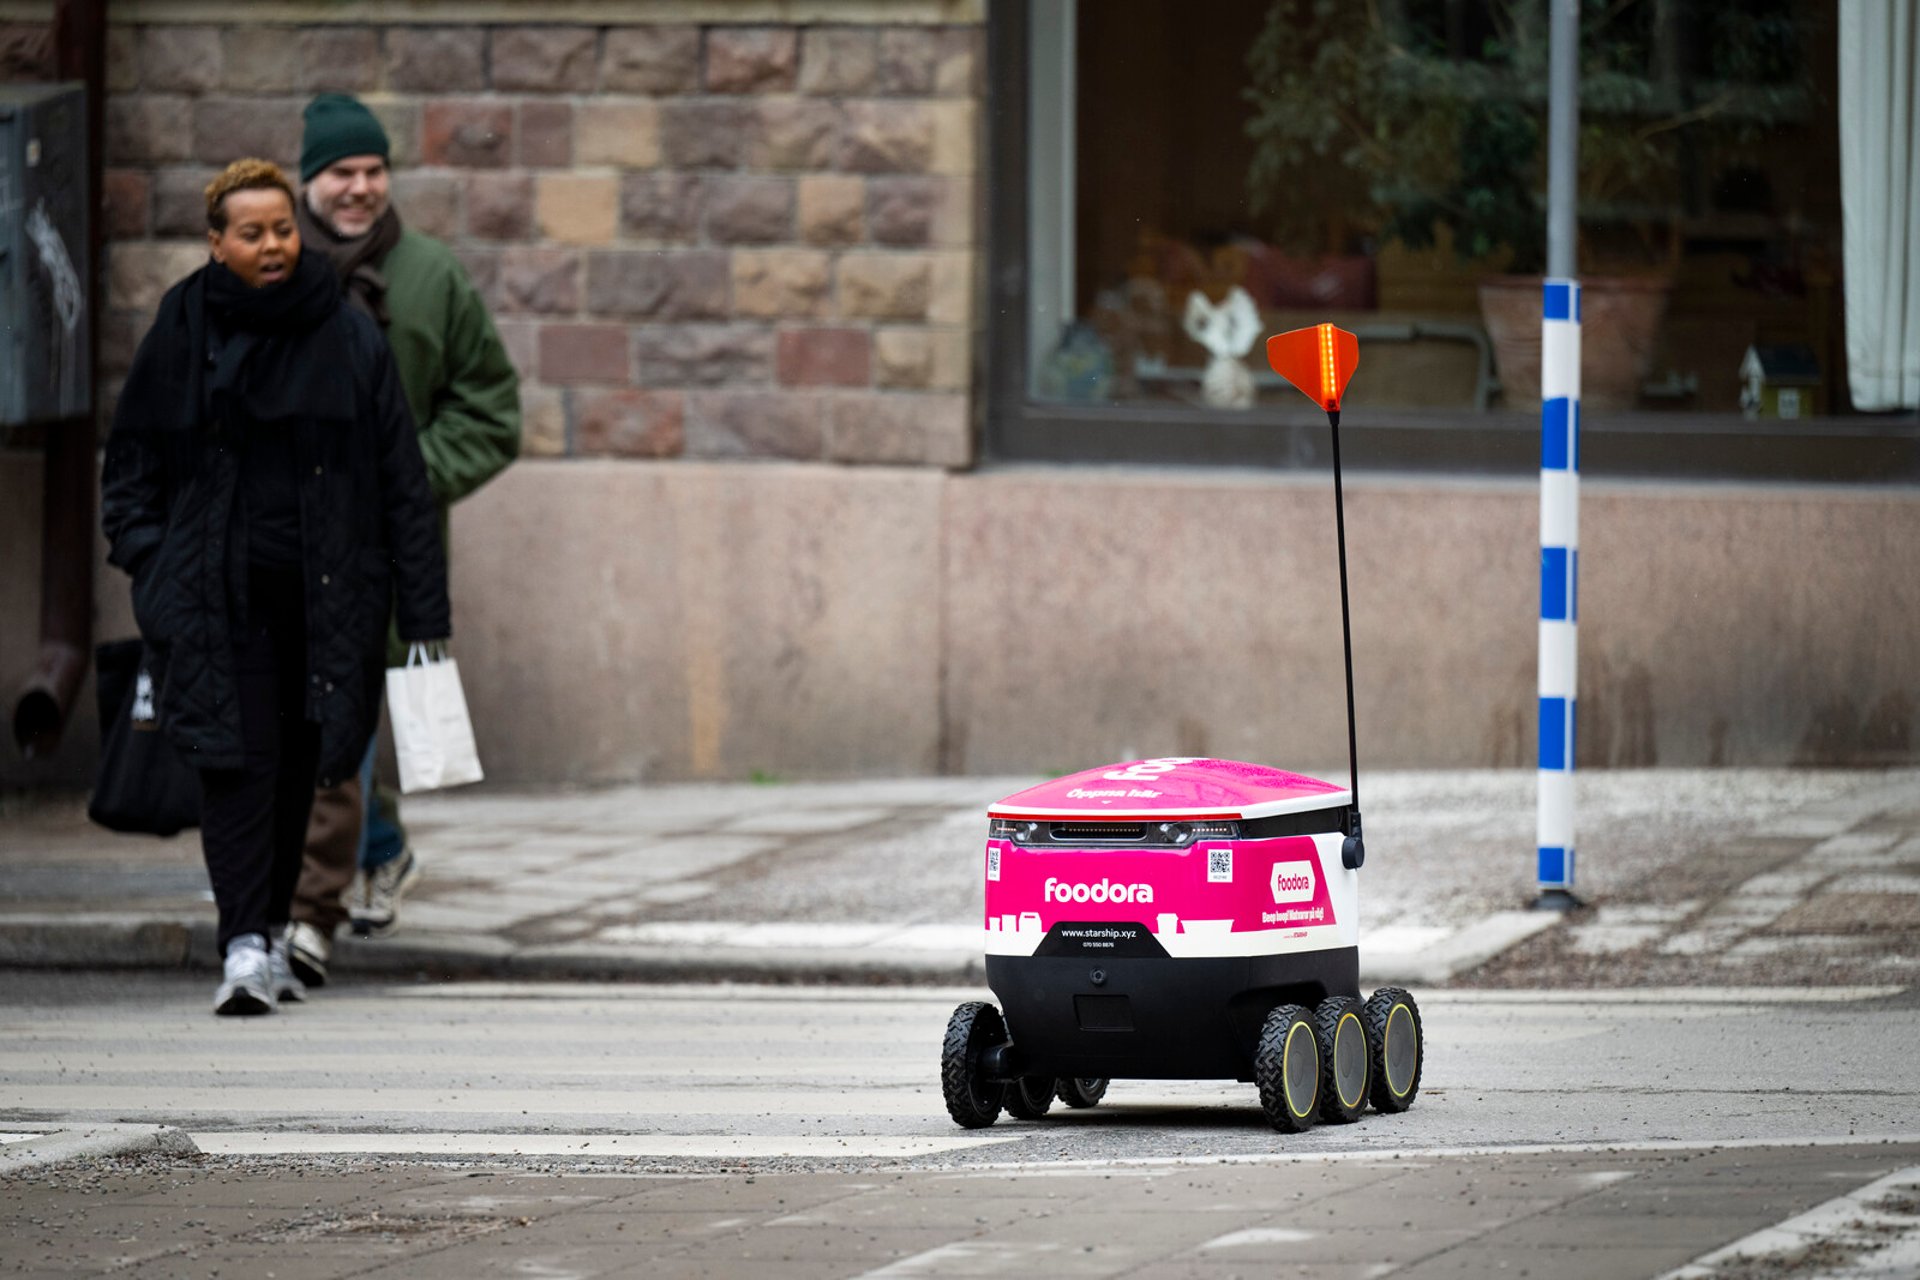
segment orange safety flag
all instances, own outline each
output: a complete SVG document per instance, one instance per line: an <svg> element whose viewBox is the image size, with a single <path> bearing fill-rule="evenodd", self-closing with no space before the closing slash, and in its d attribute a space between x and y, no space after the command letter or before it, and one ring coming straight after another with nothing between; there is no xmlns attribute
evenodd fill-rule
<svg viewBox="0 0 1920 1280"><path fill-rule="evenodd" d="M1358 341L1356 335L1328 322L1272 336L1266 342L1267 355L1272 369L1331 414L1339 411L1341 397L1358 364Z"/></svg>

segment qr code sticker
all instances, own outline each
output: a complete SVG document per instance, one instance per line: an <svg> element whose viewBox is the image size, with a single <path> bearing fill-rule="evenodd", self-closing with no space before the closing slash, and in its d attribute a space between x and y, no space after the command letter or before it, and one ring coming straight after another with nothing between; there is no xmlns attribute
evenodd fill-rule
<svg viewBox="0 0 1920 1280"><path fill-rule="evenodd" d="M1001 858L1001 850L997 847L990 847L988 851L987 866L987 880L996 882L1000 880Z"/></svg>
<svg viewBox="0 0 1920 1280"><path fill-rule="evenodd" d="M1230 883L1233 877L1232 862L1232 850L1227 847L1207 850L1208 866L1208 883Z"/></svg>

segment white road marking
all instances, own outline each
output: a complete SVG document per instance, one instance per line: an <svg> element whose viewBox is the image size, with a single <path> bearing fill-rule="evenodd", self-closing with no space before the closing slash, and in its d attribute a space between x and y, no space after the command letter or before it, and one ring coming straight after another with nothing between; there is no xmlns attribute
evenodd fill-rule
<svg viewBox="0 0 1920 1280"><path fill-rule="evenodd" d="M966 1240L939 1246L855 1276L851 1280L902 1280L909 1277L998 1277L1031 1273L1041 1268L1042 1261L1047 1255L1060 1252L1063 1246L1051 1243L1030 1243Z"/></svg>
<svg viewBox="0 0 1920 1280"><path fill-rule="evenodd" d="M1854 1277L1899 1277L1920 1274L1920 1166L1910 1166L1703 1256L1659 1280L1708 1280L1729 1270L1750 1275L1755 1268L1737 1264L1772 1263L1784 1270L1791 1257L1820 1245L1836 1245L1849 1256L1815 1272L1795 1267L1792 1273L1807 1280L1837 1280ZM1903 1204L1903 1208L1886 1208L1888 1200Z"/></svg>
<svg viewBox="0 0 1920 1280"><path fill-rule="evenodd" d="M1204 1251L1299 1243L1314 1238L1315 1232L1298 1229L1265 1227L1240 1230L1218 1237L1199 1246Z"/></svg>
<svg viewBox="0 0 1920 1280"><path fill-rule="evenodd" d="M1920 1143L1920 1131L1795 1138L1755 1138L1711 1141L1705 1140L1596 1141L1591 1142L1484 1144L1439 1147L1311 1152L1307 1151L1158 1157L1118 1157L1078 1160L980 1164L949 1175L956 1178L1005 1178L1009 1172L1070 1174L1091 1169L1127 1167L1144 1169L1172 1167L1367 1162L1398 1163L1480 1157L1578 1154L1626 1154L1758 1149L1841 1147Z"/></svg>
<svg viewBox="0 0 1920 1280"><path fill-rule="evenodd" d="M732 1135L460 1133L328 1133L253 1131L192 1132L194 1142L204 1154L238 1156L337 1155L443 1155L772 1159L788 1156L818 1158L898 1158L960 1151L1018 1140L1022 1135L928 1137L865 1135L837 1137L814 1135L775 1137Z"/></svg>

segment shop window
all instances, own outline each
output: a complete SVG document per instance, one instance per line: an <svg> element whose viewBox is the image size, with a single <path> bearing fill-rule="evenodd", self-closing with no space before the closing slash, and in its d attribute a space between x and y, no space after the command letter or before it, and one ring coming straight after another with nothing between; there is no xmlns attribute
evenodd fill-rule
<svg viewBox="0 0 1920 1280"><path fill-rule="evenodd" d="M1526 471L1536 465L1538 275L1544 266L1547 8L1525 0L1386 0L1361 6L1318 0L1031 0L993 5L993 360L989 452L999 457L1303 463L1323 455L1313 412L1264 367L1260 338L1327 319L1361 334L1364 355L1347 414L1359 464ZM1848 401L1840 284L1841 214L1835 99L1835 0L1758 0L1735 7L1706 0L1596 0L1585 6L1579 269L1587 288L1584 396L1600 471L1912 479L1918 454L1912 417L1855 416ZM1755 395L1751 352L1796 370L1792 395Z"/></svg>

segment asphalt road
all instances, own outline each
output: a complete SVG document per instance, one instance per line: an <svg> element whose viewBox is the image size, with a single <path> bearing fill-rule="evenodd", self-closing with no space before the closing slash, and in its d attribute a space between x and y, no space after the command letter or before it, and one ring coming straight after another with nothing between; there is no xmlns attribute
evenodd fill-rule
<svg viewBox="0 0 1920 1280"><path fill-rule="evenodd" d="M1913 994L1639 991L1622 995L1428 992L1426 1082L1413 1110L1283 1138L1266 1126L1250 1085L1116 1081L1102 1106L965 1135L944 1116L934 1073L941 1028L960 991L436 984L343 987L266 1020L214 1020L203 977L11 974L0 997L0 1131L109 1121L180 1125L206 1155L61 1165L0 1184L0 1273L301 1274L995 1275L1658 1275L1813 1210L1811 1234L1773 1232L1800 1252L1777 1275L1845 1275L1920 1246L1920 1006ZM1890 1214L1892 1225L1849 1244L1861 1224Z"/></svg>

